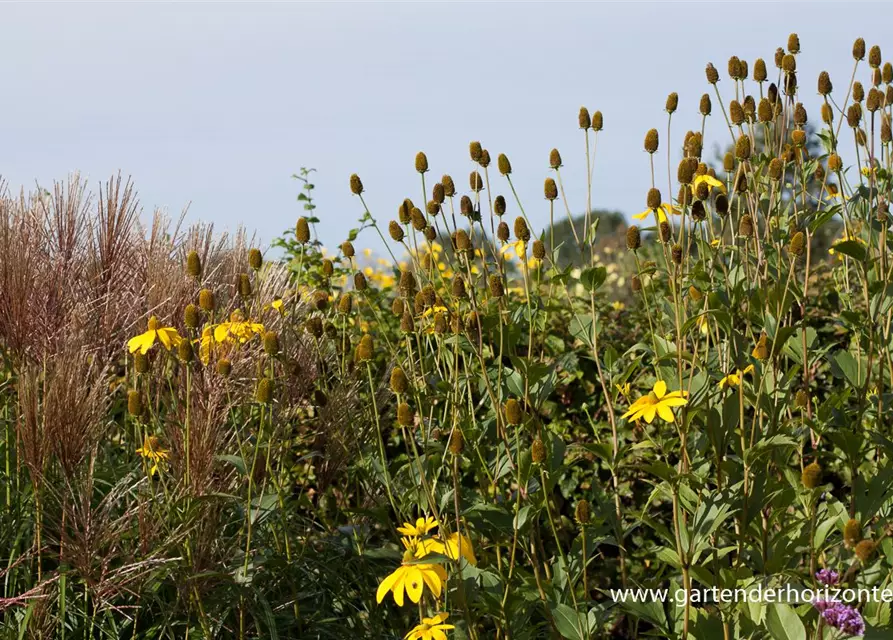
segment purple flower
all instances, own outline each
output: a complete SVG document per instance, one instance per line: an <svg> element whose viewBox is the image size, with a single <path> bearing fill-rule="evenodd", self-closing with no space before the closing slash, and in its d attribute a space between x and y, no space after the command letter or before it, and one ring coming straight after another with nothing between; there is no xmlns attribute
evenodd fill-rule
<svg viewBox="0 0 893 640"><path fill-rule="evenodd" d="M821 569L814 575L818 582L829 586L836 585L839 581L839 573L833 570L827 569Z"/></svg>
<svg viewBox="0 0 893 640"><path fill-rule="evenodd" d="M854 607L847 605L835 600L815 600L813 603L827 625L840 630L849 635L856 636L864 635L865 629L865 625L861 615Z"/></svg>

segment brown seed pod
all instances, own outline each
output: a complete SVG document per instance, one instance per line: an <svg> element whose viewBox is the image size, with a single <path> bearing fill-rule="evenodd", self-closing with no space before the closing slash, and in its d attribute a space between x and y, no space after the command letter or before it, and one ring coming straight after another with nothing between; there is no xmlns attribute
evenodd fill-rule
<svg viewBox="0 0 893 640"><path fill-rule="evenodd" d="M238 285L238 289L239 295L245 298L252 296L252 287L250 278L247 273L241 273L239 276Z"/></svg>
<svg viewBox="0 0 893 640"><path fill-rule="evenodd" d="M200 323L200 316L198 308L193 304L188 304L184 310L184 324L188 327L194 329L198 327Z"/></svg>
<svg viewBox="0 0 893 640"><path fill-rule="evenodd" d="M497 195L494 201L494 213L499 216L505 215L506 210L506 201L503 195Z"/></svg>
<svg viewBox="0 0 893 640"><path fill-rule="evenodd" d="M668 221L665 220L660 222L659 226L660 238L662 243L666 243L670 241L671 237L671 229Z"/></svg>
<svg viewBox="0 0 893 640"><path fill-rule="evenodd" d="M721 193L717 194L714 203L714 207L717 214L723 216L727 215L729 211L729 202L727 196Z"/></svg>
<svg viewBox="0 0 893 640"><path fill-rule="evenodd" d="M739 79L743 80L747 79L748 73L748 64L746 60L739 60Z"/></svg>
<svg viewBox="0 0 893 640"><path fill-rule="evenodd" d="M814 180L819 183L823 183L825 180L825 170L823 164L817 164L816 168L813 175Z"/></svg>
<svg viewBox="0 0 893 640"><path fill-rule="evenodd" d="M558 188L556 183L553 178L546 178L544 182L544 195L546 199L551 201L557 199L558 195Z"/></svg>
<svg viewBox="0 0 893 640"><path fill-rule="evenodd" d="M691 204L692 200L692 195L689 186L685 185L680 185L679 189L677 193L677 203L681 206L686 206Z"/></svg>
<svg viewBox="0 0 893 640"><path fill-rule="evenodd" d="M748 238L753 236L754 228L753 220L750 214L744 214L739 221L739 225L738 232L739 235Z"/></svg>
<svg viewBox="0 0 893 640"><path fill-rule="evenodd" d="M439 312L435 314L434 328L436 333L441 335L446 333L448 326L449 314L445 312Z"/></svg>
<svg viewBox="0 0 893 640"><path fill-rule="evenodd" d="M711 100L709 95L705 93L702 96L699 103L699 111L702 116L708 116L711 114L712 106Z"/></svg>
<svg viewBox="0 0 893 640"><path fill-rule="evenodd" d="M532 254L535 259L541 260L545 258L546 253L545 249L544 244L541 240L534 240L532 244Z"/></svg>
<svg viewBox="0 0 893 640"><path fill-rule="evenodd" d="M357 174L352 174L349 179L350 187L351 192L355 195L359 195L363 193L364 189L361 180Z"/></svg>
<svg viewBox="0 0 893 640"><path fill-rule="evenodd" d="M232 369L231 361L225 358L221 358L218 362L216 368L217 374L227 378L230 374Z"/></svg>
<svg viewBox="0 0 893 640"><path fill-rule="evenodd" d="M390 376L390 387L393 392L398 395L406 393L409 387L409 381L401 367L394 367Z"/></svg>
<svg viewBox="0 0 893 640"><path fill-rule="evenodd" d="M323 274L326 278L331 278L334 272L334 264L331 260L326 258L322 261L321 265L321 269Z"/></svg>
<svg viewBox="0 0 893 640"><path fill-rule="evenodd" d="M439 183L435 183L432 189L432 199L436 204L442 205L445 201L445 192L444 187L442 183L438 182Z"/></svg>
<svg viewBox="0 0 893 640"><path fill-rule="evenodd" d="M678 244L674 244L671 249L671 253L672 261L677 265L681 265L683 258L683 248Z"/></svg>
<svg viewBox="0 0 893 640"><path fill-rule="evenodd" d="M397 297L392 302L391 311L394 316L401 316L404 312L404 302L403 298Z"/></svg>
<svg viewBox="0 0 893 640"><path fill-rule="evenodd" d="M398 405L397 412L397 418L398 424L404 427L408 427L413 425L415 416L414 412L407 403L403 402Z"/></svg>
<svg viewBox="0 0 893 640"><path fill-rule="evenodd" d="M795 106L793 114L793 118L795 125L801 126L805 125L807 121L807 113L805 108L802 103L798 102Z"/></svg>
<svg viewBox="0 0 893 640"><path fill-rule="evenodd" d="M296 239L299 244L307 244L310 239L310 229L308 220L304 217L300 217L296 224Z"/></svg>
<svg viewBox="0 0 893 640"><path fill-rule="evenodd" d="M501 276L494 274L489 277L488 283L491 296L496 298L500 298L504 296L504 286Z"/></svg>
<svg viewBox="0 0 893 640"><path fill-rule="evenodd" d="M442 177L441 182L443 189L445 197L453 197L455 194L455 187L454 182L450 175L444 174Z"/></svg>
<svg viewBox="0 0 893 640"><path fill-rule="evenodd" d="M592 129L597 132L603 130L603 115L601 111L595 111L592 116Z"/></svg>
<svg viewBox="0 0 893 640"><path fill-rule="evenodd" d="M463 229L458 229L455 234L455 245L457 250L461 252L468 252L473 250L473 246L469 234Z"/></svg>
<svg viewBox="0 0 893 640"><path fill-rule="evenodd" d="M673 92L668 95L665 106L665 110L670 114L674 113L677 109L678 105L678 93Z"/></svg>
<svg viewBox="0 0 893 640"><path fill-rule="evenodd" d="M854 82L852 92L853 100L858 103L863 101L865 96L864 88L860 81Z"/></svg>
<svg viewBox="0 0 893 640"><path fill-rule="evenodd" d="M799 36L795 33L791 33L789 36L787 46L788 52L792 54L796 54L800 52L800 45Z"/></svg>
<svg viewBox="0 0 893 640"><path fill-rule="evenodd" d="M531 237L531 233L526 221L523 217L519 216L514 220L514 234L517 240L525 242L529 242Z"/></svg>
<svg viewBox="0 0 893 640"><path fill-rule="evenodd" d="M882 119L881 123L880 138L882 143L888 143L893 142L893 132L891 132L891 125L889 117L885 115Z"/></svg>
<svg viewBox="0 0 893 640"><path fill-rule="evenodd" d="M847 548L852 549L862 540L862 525L858 520L850 518L845 524L843 534L844 543Z"/></svg>
<svg viewBox="0 0 893 640"><path fill-rule="evenodd" d="M448 447L449 450L454 456L459 457L463 451L464 445L464 438L462 433L459 429L455 429L450 436Z"/></svg>
<svg viewBox="0 0 893 640"><path fill-rule="evenodd" d="M361 362L371 360L374 356L374 341L371 335L367 333L362 336L356 350L356 359Z"/></svg>
<svg viewBox="0 0 893 640"><path fill-rule="evenodd" d="M804 487L808 489L813 489L821 485L823 475L823 471L821 467L817 462L814 462L804 468L801 475L801 481Z"/></svg>
<svg viewBox="0 0 893 640"><path fill-rule="evenodd" d="M312 303L315 309L322 311L326 309L328 305L329 294L325 291L321 290L318 290L313 293L312 299Z"/></svg>
<svg viewBox="0 0 893 640"><path fill-rule="evenodd" d="M348 292L342 295L339 299L338 304L338 310L341 314L345 315L349 315L351 313L353 305L353 299L350 293Z"/></svg>
<svg viewBox="0 0 893 640"><path fill-rule="evenodd" d="M263 261L262 254L259 249L255 248L250 248L248 255L248 261L250 268L256 271L260 270Z"/></svg>
<svg viewBox="0 0 893 640"><path fill-rule="evenodd" d="M736 56L732 56L728 62L728 73L731 79L742 79L741 60Z"/></svg>
<svg viewBox="0 0 893 640"><path fill-rule="evenodd" d="M802 409L808 407L809 401L809 396L807 392L803 389L799 389L795 396L795 402L796 406Z"/></svg>
<svg viewBox="0 0 893 640"><path fill-rule="evenodd" d="M729 114L732 124L736 125L741 125L745 120L745 115L742 106L738 101L733 99L730 103L729 108Z"/></svg>
<svg viewBox="0 0 893 640"><path fill-rule="evenodd" d="M510 237L510 231L508 225L503 221L501 221L497 228L496 234L498 239L503 242L507 242Z"/></svg>
<svg viewBox="0 0 893 640"><path fill-rule="evenodd" d="M784 85L787 95L792 96L796 93L797 89L797 77L795 72L786 73L784 80ZM780 108L780 105L777 106Z"/></svg>
<svg viewBox="0 0 893 640"><path fill-rule="evenodd" d="M511 165L507 156L502 152L498 157L497 162L497 166L500 173L505 176L510 175L512 171Z"/></svg>
<svg viewBox="0 0 893 640"><path fill-rule="evenodd" d="M474 206L472 201L470 197L466 195L463 195L460 200L460 213L468 218L474 214Z"/></svg>
<svg viewBox="0 0 893 640"><path fill-rule="evenodd" d="M761 58L759 58L754 62L753 77L754 81L761 83L767 80L767 70L765 61Z"/></svg>
<svg viewBox="0 0 893 640"><path fill-rule="evenodd" d="M882 60L880 47L877 45L875 45L870 48L868 55L868 61L869 65L872 69L876 69L880 67Z"/></svg>
<svg viewBox="0 0 893 640"><path fill-rule="evenodd" d="M305 330L309 333L316 338L322 337L323 332L323 326L321 318L317 317L310 317L305 323Z"/></svg>
<svg viewBox="0 0 893 640"><path fill-rule="evenodd" d="M746 135L742 134L737 139L735 147L735 154L737 159L742 160L746 160L750 158L751 154L751 143L750 138Z"/></svg>
<svg viewBox="0 0 893 640"><path fill-rule="evenodd" d="M470 174L469 181L471 190L475 192L480 192L484 187L483 179L478 171L472 171Z"/></svg>
<svg viewBox="0 0 893 640"><path fill-rule="evenodd" d="M642 289L642 285L640 277L636 275L633 275L630 282L631 290L635 293L639 293Z"/></svg>
<svg viewBox="0 0 893 640"><path fill-rule="evenodd" d="M265 352L269 355L274 356L278 354L280 350L279 334L273 330L264 332L263 341L263 347ZM343 299L351 300L348 293Z"/></svg>
<svg viewBox="0 0 893 640"><path fill-rule="evenodd" d="M257 384L255 396L256 402L263 404L267 404L272 401L273 389L273 382L268 378L261 378Z"/></svg>
<svg viewBox="0 0 893 640"><path fill-rule="evenodd" d="M703 293L693 285L689 287L689 296L693 301L697 302L703 299Z"/></svg>
<svg viewBox="0 0 893 640"><path fill-rule="evenodd" d="M698 222L706 220L707 214L705 206L703 200L696 200L692 205L691 213L694 221Z"/></svg>
<svg viewBox="0 0 893 640"><path fill-rule="evenodd" d="M341 244L341 251L344 256L348 258L353 258L355 255L355 249L350 241L346 241Z"/></svg>
<svg viewBox="0 0 893 640"><path fill-rule="evenodd" d="M397 242L402 242L405 236L405 232L401 225L395 220L390 220L388 227L389 234L392 239Z"/></svg>
<svg viewBox="0 0 893 640"><path fill-rule="evenodd" d="M149 366L149 360L147 355L139 352L135 352L133 358L134 356L134 369L137 374L143 374L148 372Z"/></svg>
<svg viewBox="0 0 893 640"><path fill-rule="evenodd" d="M631 225L626 232L626 242L628 250L637 251L641 246L641 234L639 228L635 225Z"/></svg>
<svg viewBox="0 0 893 640"><path fill-rule="evenodd" d="M885 84L889 84L893 83L893 65L889 62L885 62L883 66L882 73L882 80Z"/></svg>
<svg viewBox="0 0 893 640"><path fill-rule="evenodd" d="M479 317L476 311L471 311L466 317L464 325L465 332L470 340L477 342L480 340L481 335L480 330L481 330Z"/></svg>
<svg viewBox="0 0 893 640"><path fill-rule="evenodd" d="M821 108L821 118L824 123L829 125L833 123L833 110L829 103L822 103Z"/></svg>
<svg viewBox="0 0 893 640"><path fill-rule="evenodd" d="M202 266L200 257L196 251L191 251L187 254L186 265L186 271L189 276L195 279L201 278L202 272Z"/></svg>
<svg viewBox="0 0 893 640"><path fill-rule="evenodd" d="M129 390L127 396L127 402L128 412L131 416L138 417L142 415L144 408L139 390Z"/></svg>
<svg viewBox="0 0 893 640"><path fill-rule="evenodd" d="M880 91L875 88L870 88L866 101L866 109L872 114L882 107L883 97Z"/></svg>
<svg viewBox="0 0 893 640"><path fill-rule="evenodd" d="M786 55L784 49L780 47L778 47L775 52L774 57L774 63L777 68L781 69L783 65L784 56Z"/></svg>
<svg viewBox="0 0 893 640"><path fill-rule="evenodd" d="M481 143L478 141L472 141L469 145L469 151L472 162L478 162L481 157L483 149Z"/></svg>
<svg viewBox="0 0 893 640"><path fill-rule="evenodd" d="M754 97L750 95L746 95L742 105L746 121L750 122L754 122L756 117L756 105Z"/></svg>
<svg viewBox="0 0 893 640"><path fill-rule="evenodd" d="M550 153L549 161L551 169L556 169L562 166L562 161L561 156L559 152L556 148L553 148Z"/></svg>
<svg viewBox="0 0 893 640"><path fill-rule="evenodd" d="M487 168L491 163L491 158L489 153L487 149L483 149L482 152L481 157L479 161L479 165L483 168Z"/></svg>
<svg viewBox="0 0 893 640"><path fill-rule="evenodd" d="M705 200L709 197L710 191L710 186L705 182L699 182L695 188L695 197L697 198L696 203Z"/></svg>
<svg viewBox="0 0 893 640"><path fill-rule="evenodd" d="M365 275L361 272L357 272L354 276L354 288L358 291L364 291L368 288L368 284Z"/></svg>
<svg viewBox="0 0 893 640"><path fill-rule="evenodd" d="M415 170L420 173L424 173L428 171L428 161L425 153L420 151L417 154L415 158Z"/></svg>
<svg viewBox="0 0 893 640"><path fill-rule="evenodd" d="M456 274L453 278L451 285L452 296L457 299L464 299L467 297L467 293L464 279L462 275Z"/></svg>
<svg viewBox="0 0 893 640"><path fill-rule="evenodd" d="M865 539L856 544L854 551L857 558L864 564L870 560L874 554L876 549L876 544L874 541Z"/></svg>
<svg viewBox="0 0 893 640"><path fill-rule="evenodd" d="M715 85L719 80L719 73L715 68L712 63L708 63L705 72L708 83Z"/></svg>
<svg viewBox="0 0 893 640"><path fill-rule="evenodd" d="M805 247L805 234L801 231L797 231L791 239L788 248L788 252L791 256L798 257L803 254Z"/></svg>
<svg viewBox="0 0 893 640"><path fill-rule="evenodd" d="M589 523L592 515L591 510L591 506L588 500L584 499L580 499L575 506L574 517L578 524L585 525Z"/></svg>
<svg viewBox="0 0 893 640"><path fill-rule="evenodd" d="M686 135L685 148L689 157L698 159L701 157L703 148L703 138L699 132L691 132L691 135Z"/></svg>
<svg viewBox="0 0 893 640"><path fill-rule="evenodd" d="M659 142L659 137L657 129L653 128L646 133L644 141L644 148L649 154L653 154L658 150Z"/></svg>
<svg viewBox="0 0 893 640"><path fill-rule="evenodd" d="M416 231L423 231L427 226L427 221L425 216L419 208L415 207L411 211L410 219L413 227Z"/></svg>
<svg viewBox="0 0 893 640"><path fill-rule="evenodd" d="M825 96L829 95L832 91L833 87L828 71L823 71L819 74L818 81L818 90L819 94Z"/></svg>
<svg viewBox="0 0 893 640"><path fill-rule="evenodd" d="M694 177L694 172L698 164L692 164L688 158L683 158L680 162L677 169L677 179L680 184L687 185L691 183Z"/></svg>
<svg viewBox="0 0 893 640"><path fill-rule="evenodd" d="M841 159L837 153L833 153L829 155L827 162L829 170L833 172L839 172L842 168L842 163Z"/></svg>
<svg viewBox="0 0 893 640"><path fill-rule="evenodd" d="M439 214L441 210L441 205L434 200L429 200L426 206L426 210L429 216L435 216Z"/></svg>
<svg viewBox="0 0 893 640"><path fill-rule="evenodd" d="M847 110L847 124L854 129L859 127L862 115L862 109L858 103L852 103Z"/></svg>
<svg viewBox="0 0 893 640"><path fill-rule="evenodd" d="M661 193L658 188L651 187L648 192L646 199L646 203L647 207L651 209L656 211L661 206L662 200Z"/></svg>
<svg viewBox="0 0 893 640"><path fill-rule="evenodd" d="M398 208L398 218L401 224L409 224L411 220L412 211L415 207L411 199L405 198Z"/></svg>
<svg viewBox="0 0 893 640"><path fill-rule="evenodd" d="M770 83L769 87L768 87L766 96L769 101L774 105L778 102L778 90L775 83Z"/></svg>
<svg viewBox="0 0 893 640"><path fill-rule="evenodd" d="M580 107L578 118L579 129L587 129L591 126L592 122L589 110L585 107Z"/></svg>
<svg viewBox="0 0 893 640"><path fill-rule="evenodd" d="M519 402L514 398L509 398L506 402L504 407L506 420L508 424L513 426L522 424L524 418L523 411Z"/></svg>
<svg viewBox="0 0 893 640"><path fill-rule="evenodd" d="M531 458L534 464L541 465L546 461L547 452L543 442L538 436L534 441L531 447Z"/></svg>
<svg viewBox="0 0 893 640"><path fill-rule="evenodd" d="M746 193L748 189L748 182L747 177L744 171L739 171L736 175L734 186L736 193L741 194Z"/></svg>
<svg viewBox="0 0 893 640"><path fill-rule="evenodd" d="M806 132L801 129L797 129L791 132L791 139L794 146L798 148L804 148L806 141Z"/></svg>
<svg viewBox="0 0 893 640"><path fill-rule="evenodd" d="M872 74L872 83L874 87L879 87L882 82L882 71L878 68L874 68Z"/></svg>
<svg viewBox="0 0 893 640"><path fill-rule="evenodd" d="M727 173L732 173L735 168L735 161L734 154L730 151L725 153L723 160L723 170Z"/></svg>

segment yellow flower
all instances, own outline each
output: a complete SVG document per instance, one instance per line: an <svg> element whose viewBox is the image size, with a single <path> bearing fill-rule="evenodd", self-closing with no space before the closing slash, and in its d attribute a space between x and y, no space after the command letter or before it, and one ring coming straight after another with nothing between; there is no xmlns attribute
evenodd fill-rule
<svg viewBox="0 0 893 640"><path fill-rule="evenodd" d="M443 624L448 617L449 613L439 613L431 618L427 618L423 617L421 623L407 633L404 640L446 640L447 637L444 631L454 628L454 625Z"/></svg>
<svg viewBox="0 0 893 640"><path fill-rule="evenodd" d="M695 178L691 185L692 194L695 195L699 184L706 182L709 187L719 189L722 193L726 193L726 187L721 181L707 174L700 175Z"/></svg>
<svg viewBox="0 0 893 640"><path fill-rule="evenodd" d="M616 311L621 311L625 309L625 304L620 301L616 301L611 304L612 308Z"/></svg>
<svg viewBox="0 0 893 640"><path fill-rule="evenodd" d="M251 339L254 335L258 335L264 333L264 327L262 324L253 322L245 319L242 313L238 309L233 311L228 322L224 322L217 325L214 329L213 337L216 342L222 343L228 340L235 340L241 344Z"/></svg>
<svg viewBox="0 0 893 640"><path fill-rule="evenodd" d="M471 541L468 537L455 531L442 544L444 549L441 553L453 560L457 560L461 555L470 565L477 565L477 561Z"/></svg>
<svg viewBox="0 0 893 640"><path fill-rule="evenodd" d="M158 463L167 460L169 456L169 451L161 447L159 440L156 436L146 436L142 447L137 449L136 453L142 457L151 461L153 465L150 469L149 473L153 475L158 471Z"/></svg>
<svg viewBox="0 0 893 640"><path fill-rule="evenodd" d="M368 248L367 248L363 250L363 253L365 257L371 257L372 253L372 250Z"/></svg>
<svg viewBox="0 0 893 640"><path fill-rule="evenodd" d="M656 212L658 224L668 220L668 213L679 215L681 213L679 209L674 207L669 203L661 203L660 207L656 210L648 209L638 214L634 214L632 217L639 220L643 220L648 217L649 214Z"/></svg>
<svg viewBox="0 0 893 640"><path fill-rule="evenodd" d="M671 408L686 405L688 392L682 391L667 392L667 387L664 381L660 380L655 383L651 392L646 396L641 397L632 404L629 409L621 418L636 420L644 418L647 423L652 423L656 414L665 421L672 422L676 421Z"/></svg>
<svg viewBox="0 0 893 640"><path fill-rule="evenodd" d="M425 318L438 313L444 313L448 311L447 307L439 305L435 305L426 309L422 314L422 317Z"/></svg>
<svg viewBox="0 0 893 640"><path fill-rule="evenodd" d="M438 521L432 516L417 518L415 525L405 521L402 527L397 527L398 532L405 536L423 536L434 529L439 525Z"/></svg>
<svg viewBox="0 0 893 640"><path fill-rule="evenodd" d="M408 595L411 601L417 604L420 600L426 584L435 597L439 598L447 576L445 569L441 565L418 562L416 555L418 547L417 540L404 538L402 542L406 548L401 565L393 572L383 579L378 588L376 596L377 602L381 603L388 592L392 592L395 601L398 606L404 606L404 592Z"/></svg>
<svg viewBox="0 0 893 640"><path fill-rule="evenodd" d="M719 383L719 388L722 390L728 388L736 387L740 385L743 379L743 376L747 374L752 373L754 369L754 365L748 365L743 371L739 369L732 373L730 373L721 379Z"/></svg>
<svg viewBox="0 0 893 640"><path fill-rule="evenodd" d="M524 259L526 256L526 244L523 240L519 240L514 243L506 243L501 247L500 252L504 254L513 249L514 249L516 256L520 259Z"/></svg>
<svg viewBox="0 0 893 640"><path fill-rule="evenodd" d="M840 191L837 185L832 183L828 183L825 188L827 192L824 198L825 201L829 201L835 199L843 199Z"/></svg>
<svg viewBox="0 0 893 640"><path fill-rule="evenodd" d="M629 384L628 382L623 384L615 384L615 387L620 394L625 397L629 396L631 388L630 382Z"/></svg>
<svg viewBox="0 0 893 640"><path fill-rule="evenodd" d="M146 354L154 345L157 339L168 350L179 345L182 339L175 328L169 327L159 327L157 318L153 316L148 319L146 332L128 340L128 352L133 353L139 350L141 354Z"/></svg>
<svg viewBox="0 0 893 640"><path fill-rule="evenodd" d="M210 360L210 354L214 339L213 336L213 328L207 325L202 332L201 338L198 340L199 344L199 356L202 363L207 366Z"/></svg>

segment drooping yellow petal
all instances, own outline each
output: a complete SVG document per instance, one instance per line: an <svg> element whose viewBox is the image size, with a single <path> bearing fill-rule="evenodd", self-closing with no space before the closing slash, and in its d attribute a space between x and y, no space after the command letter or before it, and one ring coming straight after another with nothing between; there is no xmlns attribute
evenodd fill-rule
<svg viewBox="0 0 893 640"><path fill-rule="evenodd" d="M657 412L658 405L651 405L642 411L642 415L648 424L652 423Z"/></svg>
<svg viewBox="0 0 893 640"><path fill-rule="evenodd" d="M648 217L651 213L651 209L646 209L646 210L640 213L632 215L632 218L639 220L643 220Z"/></svg>
<svg viewBox="0 0 893 640"><path fill-rule="evenodd" d="M406 567L404 586L407 594L413 603L419 603L424 589L424 579L422 573L419 567L424 565L411 565Z"/></svg>
<svg viewBox="0 0 893 640"><path fill-rule="evenodd" d="M661 404L656 405L657 411L660 417L664 420L668 422L674 422L675 418L672 409L664 403L659 403Z"/></svg>
<svg viewBox="0 0 893 640"><path fill-rule="evenodd" d="M378 588L376 596L377 602L380 604L388 592L394 587L401 575L403 567L402 566L383 579Z"/></svg>
<svg viewBox="0 0 893 640"><path fill-rule="evenodd" d="M128 341L128 348L131 354L139 350L141 354L146 354L150 348L154 345L156 334L155 330L150 330L133 338Z"/></svg>

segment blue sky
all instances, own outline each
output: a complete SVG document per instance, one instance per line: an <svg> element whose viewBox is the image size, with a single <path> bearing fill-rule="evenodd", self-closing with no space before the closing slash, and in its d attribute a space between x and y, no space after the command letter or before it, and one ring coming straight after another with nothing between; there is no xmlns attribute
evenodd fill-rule
<svg viewBox="0 0 893 640"><path fill-rule="evenodd" d="M241 221L267 243L302 213L295 199L300 185L289 177L302 166L315 167L321 239L329 246L338 244L363 211L347 187L352 172L362 177L371 211L385 226L404 197L422 200L414 154L424 149L431 165L428 184L449 172L460 189L468 189L468 141L479 139L495 158L502 151L512 160L514 180L530 218L541 226L549 212L541 193L551 147L560 148L566 166L563 175L571 210L581 213L585 205L585 164L576 115L581 104L605 113L595 164L594 206L634 213L642 210L651 175L641 139L651 126L662 131L658 186L666 185L664 102L670 90L681 95L672 136L679 142L687 129L699 127L698 100L707 89L703 67L711 60L724 76L728 57L766 58L773 77L772 56L792 30L800 34L799 78L811 121L819 121L815 81L820 70L828 70L841 101L852 71L851 44L858 35L893 57L893 43L883 37L893 19L893 5L887 3L735 4L658 3L577 4L549 3L87 4L14 4L0 7L0 53L4 74L0 173L14 190L45 185L78 169L94 188L115 171L133 177L146 213L159 206L176 216L188 204L190 216L232 231ZM708 119L708 145L729 141L719 113ZM493 193L508 193L507 184L493 170Z"/></svg>

